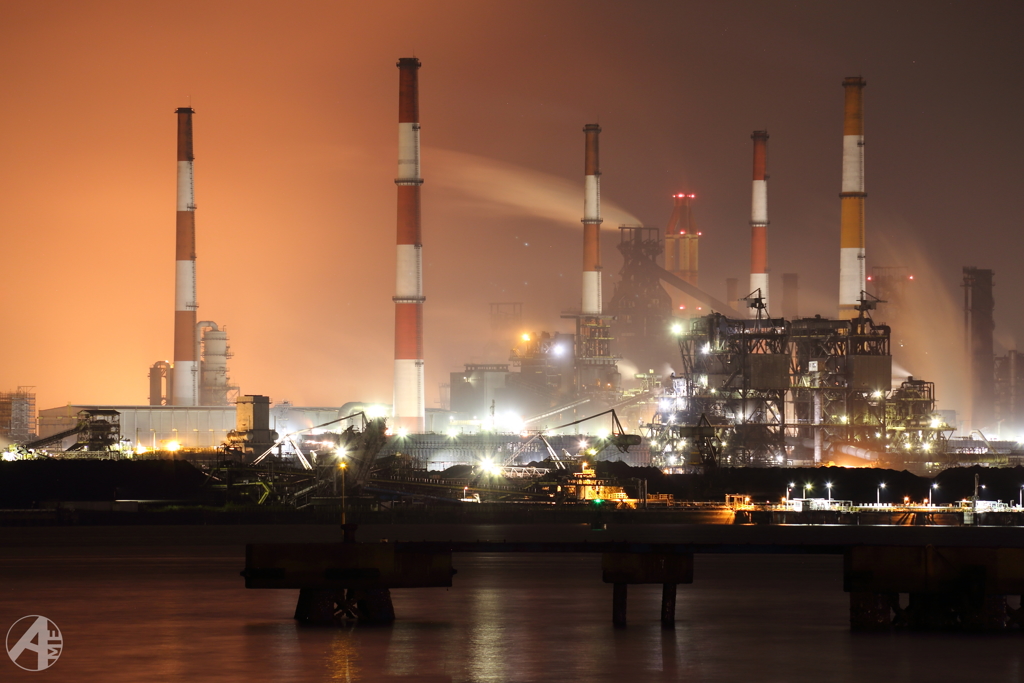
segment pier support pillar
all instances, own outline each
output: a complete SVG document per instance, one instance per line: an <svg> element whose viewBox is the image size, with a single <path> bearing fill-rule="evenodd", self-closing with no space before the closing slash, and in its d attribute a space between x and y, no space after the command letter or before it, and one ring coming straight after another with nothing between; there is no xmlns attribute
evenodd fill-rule
<svg viewBox="0 0 1024 683"><path fill-rule="evenodd" d="M395 613L389 589L300 589L293 619L308 625L325 626L335 625L353 619L366 624L388 624L395 621Z"/></svg>
<svg viewBox="0 0 1024 683"><path fill-rule="evenodd" d="M676 599L677 585L673 583L664 583L663 588L661 607L661 620L662 628L667 629L673 629L675 625Z"/></svg>
<svg viewBox="0 0 1024 683"><path fill-rule="evenodd" d="M1020 600L1020 607L1014 609L1008 605L1006 606L1007 614L1007 627L1011 627L1015 626L1024 629L1024 596L1017 596Z"/></svg>
<svg viewBox="0 0 1024 683"><path fill-rule="evenodd" d="M892 624L892 601L894 596L879 593L867 592L850 592L850 621L851 629L861 631L888 629Z"/></svg>
<svg viewBox="0 0 1024 683"><path fill-rule="evenodd" d="M294 615L294 619L302 623L310 625L328 626L336 623L335 616L338 610L338 605L344 603L344 590L324 589L300 589Z"/></svg>
<svg viewBox="0 0 1024 683"><path fill-rule="evenodd" d="M613 625L617 627L625 627L627 618L627 591L628 585L625 583L613 583L613 612L612 617Z"/></svg>
<svg viewBox="0 0 1024 683"><path fill-rule="evenodd" d="M349 589L347 597L347 605L354 609L355 616L360 623L375 624L389 624L395 622L395 612L389 589Z"/></svg>
<svg viewBox="0 0 1024 683"><path fill-rule="evenodd" d="M960 618L961 626L968 630L987 631L1005 629L1011 621L1011 612L1007 604L1007 595L985 595L978 599L965 601L968 603L961 609Z"/></svg>

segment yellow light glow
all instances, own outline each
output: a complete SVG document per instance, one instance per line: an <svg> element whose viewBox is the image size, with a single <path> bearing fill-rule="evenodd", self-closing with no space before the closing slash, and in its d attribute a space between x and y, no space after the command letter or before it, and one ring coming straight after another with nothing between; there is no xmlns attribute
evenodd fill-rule
<svg viewBox="0 0 1024 683"><path fill-rule="evenodd" d="M140 455L146 453L148 449L144 446L139 445L136 449L135 452Z"/></svg>
<svg viewBox="0 0 1024 683"><path fill-rule="evenodd" d="M175 452L180 450L181 446L178 441L171 441L166 444L166 450L171 452Z"/></svg>
<svg viewBox="0 0 1024 683"><path fill-rule="evenodd" d="M525 333L521 335L521 340L525 342L529 342L531 339L529 334Z"/></svg>

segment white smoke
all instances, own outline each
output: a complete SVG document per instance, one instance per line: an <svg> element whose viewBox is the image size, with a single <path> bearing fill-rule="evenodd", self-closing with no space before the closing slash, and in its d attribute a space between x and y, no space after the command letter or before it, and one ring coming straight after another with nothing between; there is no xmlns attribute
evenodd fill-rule
<svg viewBox="0 0 1024 683"><path fill-rule="evenodd" d="M471 154L436 148L425 148L423 155L430 158L430 182L432 186L450 190L460 195L464 205L487 214L493 214L496 209L521 215L551 220L567 227L580 227L583 207L583 189L582 178L577 182L539 171ZM602 196L602 217L607 225L640 224L639 218Z"/></svg>

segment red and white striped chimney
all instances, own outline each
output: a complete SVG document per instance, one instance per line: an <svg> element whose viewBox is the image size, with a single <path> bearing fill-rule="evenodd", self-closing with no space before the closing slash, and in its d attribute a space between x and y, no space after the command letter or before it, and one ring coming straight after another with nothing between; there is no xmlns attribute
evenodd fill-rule
<svg viewBox="0 0 1024 683"><path fill-rule="evenodd" d="M599 135L601 130L598 124L586 124L583 130L585 134L585 188L583 225L584 231L582 304L581 312L585 315L601 315L603 306L601 278L600 241L600 226L602 222L600 211Z"/></svg>
<svg viewBox="0 0 1024 683"><path fill-rule="evenodd" d="M416 58L400 58L397 64L400 71L398 140L397 211L397 264L395 306L395 352L393 420L394 428L422 434L425 427L425 408L423 330L422 310L424 301L422 282L422 240L420 216L420 187L423 181L420 175L420 157L418 95L418 70L422 63Z"/></svg>
<svg viewBox="0 0 1024 683"><path fill-rule="evenodd" d="M193 174L193 153L192 108L180 108L175 111L178 117L177 138L177 187L174 345L171 404L177 406L194 406L198 404L198 361L195 355L195 330L198 305L196 301L195 206Z"/></svg>
<svg viewBox="0 0 1024 683"><path fill-rule="evenodd" d="M760 289L763 304L769 312L769 281L767 271L767 237L768 215L767 196L766 151L768 136L767 131L756 131L752 133L753 144L753 173L751 217L750 222L752 232L750 289L752 293ZM757 317L757 308L750 308L751 316Z"/></svg>

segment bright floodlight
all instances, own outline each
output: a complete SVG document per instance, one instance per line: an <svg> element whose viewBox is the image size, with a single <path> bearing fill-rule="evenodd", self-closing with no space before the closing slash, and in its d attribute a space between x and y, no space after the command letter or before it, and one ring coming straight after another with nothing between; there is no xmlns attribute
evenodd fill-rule
<svg viewBox="0 0 1024 683"><path fill-rule="evenodd" d="M404 427L400 427L395 431L396 435L400 438L405 438L408 434L408 429Z"/></svg>
<svg viewBox="0 0 1024 683"><path fill-rule="evenodd" d="M562 345L556 345L552 347L552 351L553 355L558 356L562 356L565 351L565 347Z"/></svg>
<svg viewBox="0 0 1024 683"><path fill-rule="evenodd" d="M676 335L681 334L683 330L682 325L678 324L673 324L671 327L671 332Z"/></svg>
<svg viewBox="0 0 1024 683"><path fill-rule="evenodd" d="M166 444L166 450L171 452L175 452L181 449L181 444L177 441L172 441Z"/></svg>
<svg viewBox="0 0 1024 683"><path fill-rule="evenodd" d="M338 457L345 457L346 455L346 450L345 446L339 444L336 448L336 453Z"/></svg>
<svg viewBox="0 0 1024 683"><path fill-rule="evenodd" d="M610 433L609 431L605 429L597 430L597 434L598 438L602 439L606 439L609 437Z"/></svg>
<svg viewBox="0 0 1024 683"><path fill-rule="evenodd" d="M459 434L459 430L455 428L449 428L446 433L449 438L456 438Z"/></svg>
<svg viewBox="0 0 1024 683"><path fill-rule="evenodd" d="M530 340L530 335L525 333L521 335L521 340L525 342L529 342Z"/></svg>

